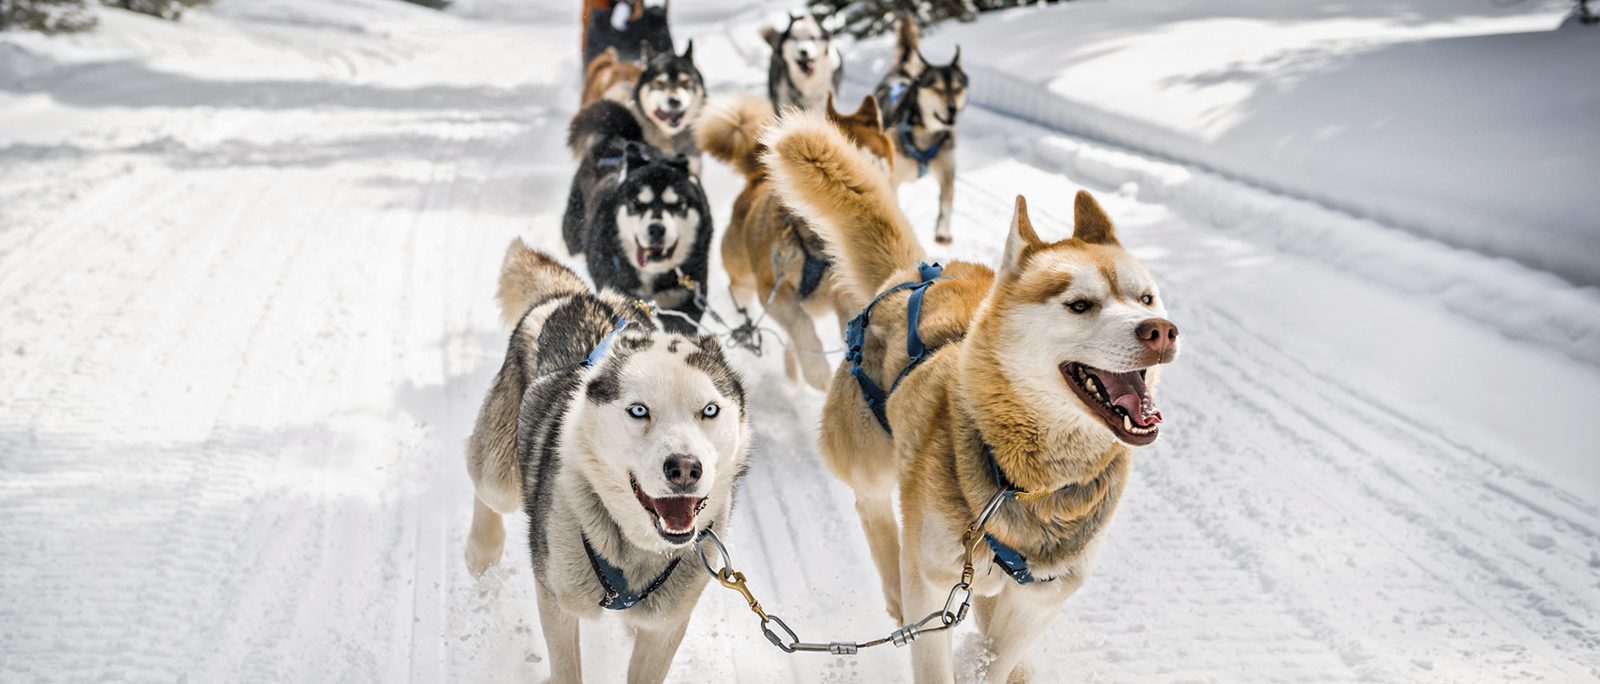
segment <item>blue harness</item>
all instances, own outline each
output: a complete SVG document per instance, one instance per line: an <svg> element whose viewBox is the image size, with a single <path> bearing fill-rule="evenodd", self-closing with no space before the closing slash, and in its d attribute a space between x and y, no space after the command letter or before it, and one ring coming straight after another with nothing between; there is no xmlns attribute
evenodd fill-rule
<svg viewBox="0 0 1600 684"><path fill-rule="evenodd" d="M616 325L596 346L584 360L576 364L571 364L554 369L538 376L542 377L573 368L590 368L604 358L615 337L627 326L627 321L619 315L616 320ZM535 341L542 341L542 329Z"/></svg>
<svg viewBox="0 0 1600 684"><path fill-rule="evenodd" d="M900 124L898 128L902 150L918 164L918 177L920 178L926 175L930 163L938 154L941 147L949 138L949 132L945 131L926 149L920 149L915 145L912 127L908 121Z"/></svg>
<svg viewBox="0 0 1600 684"><path fill-rule="evenodd" d="M986 532L984 538L994 554L993 561L1009 576L1021 586L1037 581L1053 581L1054 578L1040 580L1031 573L1023 556L1015 549L1003 543L991 534ZM986 441L983 446L984 455L988 462L996 487L1000 489L1004 497L1015 500L1018 494L1028 494L1006 477L994 456L992 448ZM1072 488L1076 484L1070 483L1055 491L1062 491Z"/></svg>
<svg viewBox="0 0 1600 684"><path fill-rule="evenodd" d="M893 433L886 415L887 397L909 373L937 349L927 349L920 338L918 324L923 295L934 282L947 279L941 277L942 267L938 264L929 265L919 264L919 281L901 283L879 294L846 326L846 359L851 365L850 373L861 387L863 398L886 433ZM907 289L913 290L907 302L907 352L910 359L886 393L868 375L862 366L865 335L873 307L886 296Z"/></svg>
<svg viewBox="0 0 1600 684"><path fill-rule="evenodd" d="M640 591L633 591L629 586L623 571L599 555L593 548L586 536L580 533L587 556L598 580L606 593L599 603L600 607L612 610L627 610L646 598L664 583L679 564L682 558L675 558L654 578ZM696 538L696 544L707 536L712 526L708 525Z"/></svg>

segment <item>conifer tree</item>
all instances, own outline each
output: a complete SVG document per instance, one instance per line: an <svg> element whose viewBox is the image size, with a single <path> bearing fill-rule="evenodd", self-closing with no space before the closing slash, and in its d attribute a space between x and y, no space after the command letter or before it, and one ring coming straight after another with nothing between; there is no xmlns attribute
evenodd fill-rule
<svg viewBox="0 0 1600 684"><path fill-rule="evenodd" d="M76 32L88 30L96 24L95 17L88 15L84 0L0 0L0 31L10 28L38 31L49 34Z"/></svg>

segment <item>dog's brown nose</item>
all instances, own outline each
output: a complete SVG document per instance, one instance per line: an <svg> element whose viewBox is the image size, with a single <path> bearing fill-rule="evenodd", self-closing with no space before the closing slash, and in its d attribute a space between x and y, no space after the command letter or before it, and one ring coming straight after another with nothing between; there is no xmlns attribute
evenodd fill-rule
<svg viewBox="0 0 1600 684"><path fill-rule="evenodd" d="M674 454L665 460L664 467L664 474L675 490L686 489L696 484L702 475L702 466L700 461L692 456L681 454Z"/></svg>
<svg viewBox="0 0 1600 684"><path fill-rule="evenodd" d="M1136 328L1136 334L1143 345L1160 356L1159 362L1163 363L1171 360L1178 333L1176 326L1167 320L1160 318L1151 318L1140 323Z"/></svg>

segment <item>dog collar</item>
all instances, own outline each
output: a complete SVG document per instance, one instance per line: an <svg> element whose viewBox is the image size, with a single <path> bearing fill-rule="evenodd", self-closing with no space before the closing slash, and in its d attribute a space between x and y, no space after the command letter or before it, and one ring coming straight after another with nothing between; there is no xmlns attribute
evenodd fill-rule
<svg viewBox="0 0 1600 684"><path fill-rule="evenodd" d="M1009 576L1021 586L1037 581L1050 581L1054 578L1040 580L1032 574L1025 559L1020 552L1002 542L991 533L986 532L984 538L994 554L993 561ZM1056 490L1040 493L1030 493L1020 488L1007 477L995 458L991 445L983 441L983 452L988 464L995 484L1005 498L1021 502L1033 501L1048 495L1075 487L1077 483L1070 483Z"/></svg>
<svg viewBox="0 0 1600 684"><path fill-rule="evenodd" d="M654 578L641 591L635 592L630 589L623 571L595 551L586 536L580 532L581 539L592 569L605 592L598 606L612 610L626 610L638 604L665 583L682 559L675 558ZM694 539L696 544L708 536L713 525L714 521Z"/></svg>

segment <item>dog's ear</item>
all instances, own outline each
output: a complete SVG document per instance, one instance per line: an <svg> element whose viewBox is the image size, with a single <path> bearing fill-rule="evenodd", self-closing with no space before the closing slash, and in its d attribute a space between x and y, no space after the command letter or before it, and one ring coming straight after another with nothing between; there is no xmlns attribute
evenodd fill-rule
<svg viewBox="0 0 1600 684"><path fill-rule="evenodd" d="M761 29L760 34L769 45L775 51L779 49L782 38L782 34L773 27L766 26Z"/></svg>
<svg viewBox="0 0 1600 684"><path fill-rule="evenodd" d="M647 165L650 161L649 147L636 142L631 141L626 144L624 151L624 164L627 169L636 169Z"/></svg>
<svg viewBox="0 0 1600 684"><path fill-rule="evenodd" d="M640 49L640 54L642 59L647 65L654 60L656 53L654 49L650 44L648 40L641 40Z"/></svg>
<svg viewBox="0 0 1600 684"><path fill-rule="evenodd" d="M692 38L687 41L685 50L679 58L693 63L693 51L694 47Z"/></svg>
<svg viewBox="0 0 1600 684"><path fill-rule="evenodd" d="M1094 244L1119 245L1112 222L1096 201L1087 191L1079 190L1075 198L1074 227L1073 237L1087 243Z"/></svg>
<svg viewBox="0 0 1600 684"><path fill-rule="evenodd" d="M961 70L960 59L960 46L956 45L954 57L949 67L959 71Z"/></svg>
<svg viewBox="0 0 1600 684"><path fill-rule="evenodd" d="M876 98L870 94L865 96L854 117L864 122L870 121L874 127L882 129L882 119Z"/></svg>
<svg viewBox="0 0 1600 684"><path fill-rule="evenodd" d="M825 110L827 118L831 121L837 121L846 118L840 114L835 107L834 100L834 94L831 90L827 93L826 102L826 106Z"/></svg>
<svg viewBox="0 0 1600 684"><path fill-rule="evenodd" d="M687 173L689 169L689 161L686 156L680 153L676 153L664 159L664 163L681 171Z"/></svg>
<svg viewBox="0 0 1600 684"><path fill-rule="evenodd" d="M1031 225L1024 197L1017 195L1013 220L1005 245L1001 263L1001 274L1006 275L1016 275L1021 273L1023 262L1027 252L1044 244L1038 237Z"/></svg>

